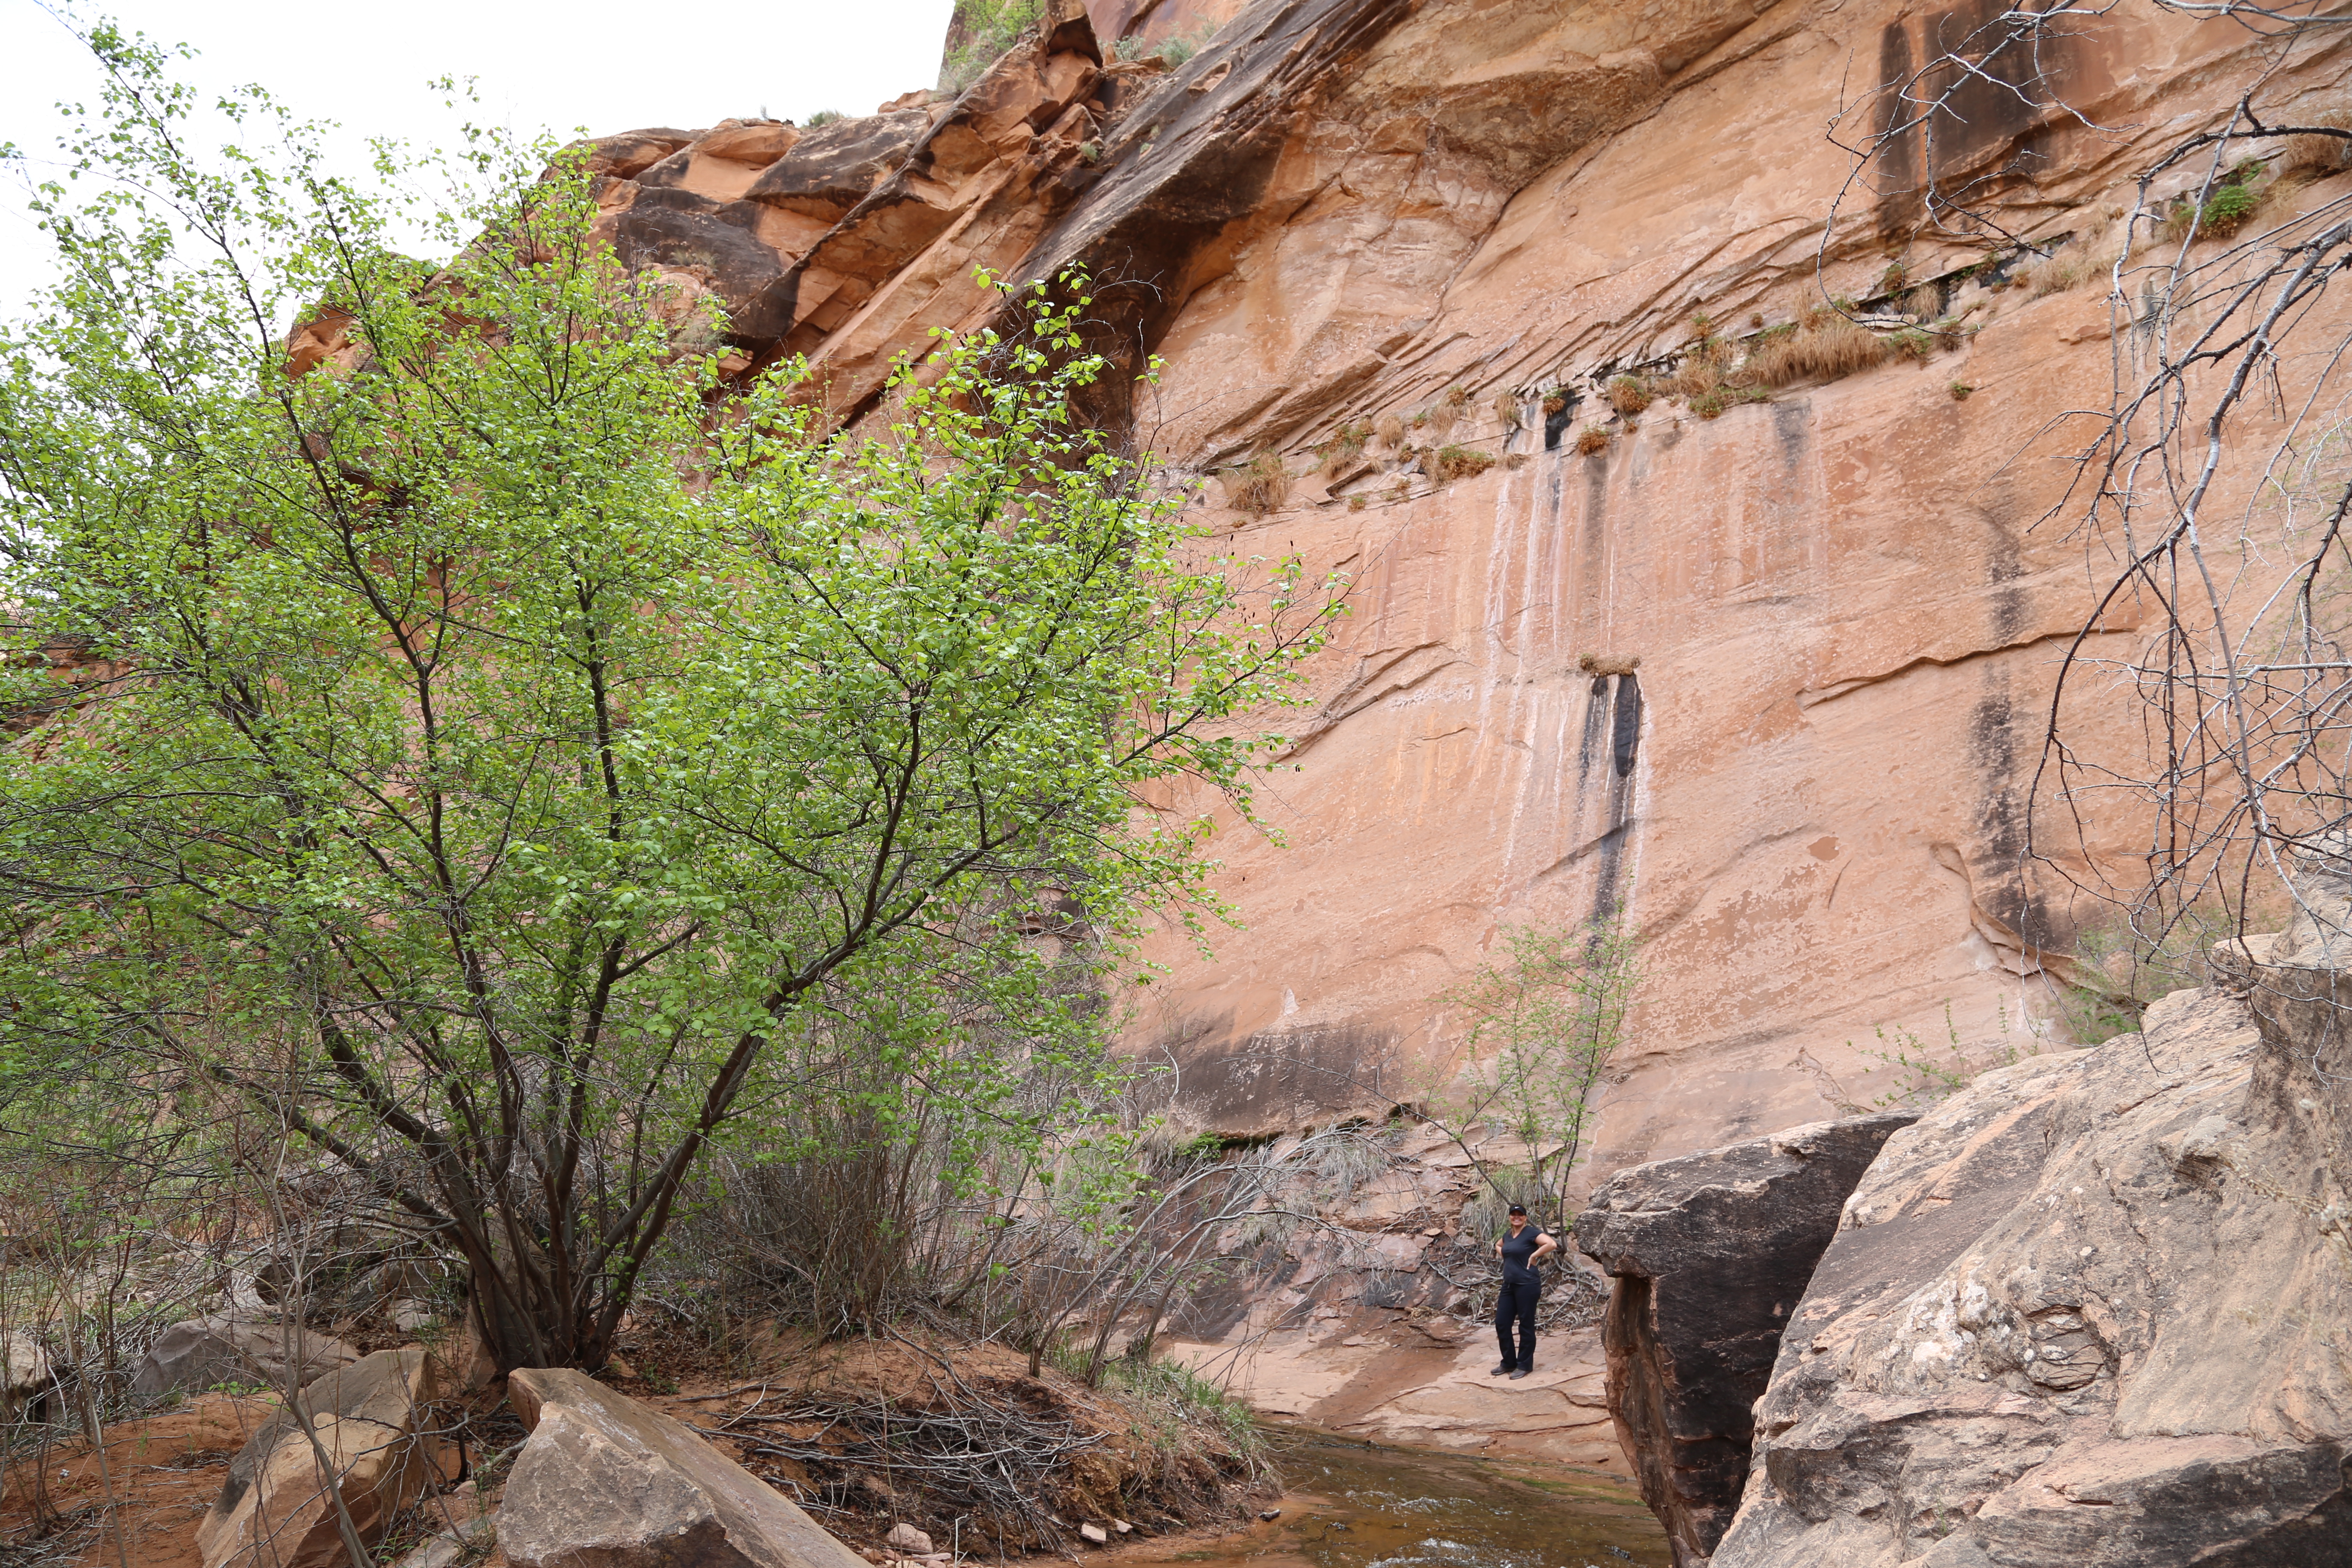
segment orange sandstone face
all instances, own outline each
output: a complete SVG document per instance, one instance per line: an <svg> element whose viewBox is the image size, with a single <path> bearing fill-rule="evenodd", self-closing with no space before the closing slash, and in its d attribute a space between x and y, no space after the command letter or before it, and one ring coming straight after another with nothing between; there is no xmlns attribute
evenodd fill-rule
<svg viewBox="0 0 2352 1568"><path fill-rule="evenodd" d="M1165 459L1177 483L1266 463L1280 483L1207 487L1196 502L1219 550L1349 574L1352 614L1310 671L1305 706L1266 720L1291 738L1258 802L1280 845L1177 784L1137 808L1172 824L1211 818L1216 885L1247 929L1147 943L1169 973L1134 995L1130 1044L1182 1063L1184 1093L1220 1128L1265 1131L1438 1093L1461 1068L1465 1022L1452 995L1517 926L1623 907L1641 938L1643 983L1600 1090L1579 1186L1619 1166L1839 1114L1889 1089L1879 1030L1997 1056L2046 1037L2042 952L2071 951L2077 911L2017 870L2056 657L2086 609L2080 542L2039 521L2061 497L2051 411L2099 405L2108 391L2109 316L2095 287L1951 289L1972 329L1880 361L1814 342L1743 382L1752 333L1816 331L1822 293L1873 297L1912 197L1873 190L1846 208L1814 275L1823 223L1852 170L1821 130L1865 58L1925 60L1937 20L1884 1L1761 38L1748 0L1668 7L1526 0L1242 10L1229 0L1165 0L1142 24L1147 41L1231 21L1203 68L1165 75L1105 48L1133 21L1134 0L1091 0L1086 17L1003 58L965 95L822 127L733 126L605 139L605 232L631 261L716 293L732 314L730 367L807 353L828 409L860 417L898 357L992 319L975 267L1028 277L1077 259L1095 268L1103 340L1130 357L1098 412ZM2243 39L2118 16L2052 68L2093 121L2157 128L2228 108ZM1920 178L2036 149L2035 235L2100 225L2138 153L2006 109L1916 156ZM1978 251L1922 237L1899 244L1903 290L1931 289ZM1681 394L1684 351L1712 337L1724 350ZM2093 816L2094 853L2128 849L2129 824ZM2128 646L2138 612L2126 606L2092 651ZM2137 744L2121 708L2092 742ZM1342 427L1369 432L1341 464L1328 461Z"/></svg>

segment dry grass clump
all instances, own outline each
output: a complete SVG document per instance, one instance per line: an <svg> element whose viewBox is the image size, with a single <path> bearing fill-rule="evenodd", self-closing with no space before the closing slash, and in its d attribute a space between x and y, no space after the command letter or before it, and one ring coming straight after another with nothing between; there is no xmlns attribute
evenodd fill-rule
<svg viewBox="0 0 2352 1568"><path fill-rule="evenodd" d="M1620 416L1629 417L1638 416L1649 406L1654 399L1652 389L1644 379L1630 374L1620 374L1608 383L1605 395L1610 405Z"/></svg>
<svg viewBox="0 0 2352 1568"><path fill-rule="evenodd" d="M1675 374L1665 384L1666 391L1687 400L1704 398L1715 393L1724 382L1731 358L1730 349L1720 339L1706 335L1685 355Z"/></svg>
<svg viewBox="0 0 2352 1568"><path fill-rule="evenodd" d="M1557 415L1566 407L1569 400L1569 394L1564 387L1554 385L1545 389L1541 395L1541 408L1547 417Z"/></svg>
<svg viewBox="0 0 2352 1568"><path fill-rule="evenodd" d="M1517 396L1507 390L1496 394L1492 401L1492 410L1502 427L1507 430L1518 428L1521 418L1521 403Z"/></svg>
<svg viewBox="0 0 2352 1568"><path fill-rule="evenodd" d="M1368 502L1368 497L1362 493L1357 493L1349 498L1348 510L1351 512L1360 511L1366 509Z"/></svg>
<svg viewBox="0 0 2352 1568"><path fill-rule="evenodd" d="M1381 416L1373 426L1374 436L1383 445L1392 448L1401 447L1404 444L1406 426L1403 418L1392 412Z"/></svg>
<svg viewBox="0 0 2352 1568"><path fill-rule="evenodd" d="M1580 455L1591 456L1606 450L1611 441L1610 432L1602 426L1591 425L1583 428L1579 434L1575 443L1575 449Z"/></svg>
<svg viewBox="0 0 2352 1568"><path fill-rule="evenodd" d="M1447 445L1440 447L1433 456L1432 462L1433 476L1442 482L1474 477L1492 467L1496 460L1493 455L1484 451L1461 446Z"/></svg>
<svg viewBox="0 0 2352 1568"><path fill-rule="evenodd" d="M1806 379L1834 380L1878 366L1891 353L1886 342L1837 311L1817 307L1808 310L1801 324L1768 334L1749 351L1740 378L1752 385L1775 388Z"/></svg>
<svg viewBox="0 0 2352 1568"><path fill-rule="evenodd" d="M2281 174L2308 174L2323 177L2352 165L2352 137L2335 137L2306 132L2284 139L2277 169ZM2310 125L2352 131L2352 109L2339 108L2309 114L2298 113L2292 118Z"/></svg>
<svg viewBox="0 0 2352 1568"><path fill-rule="evenodd" d="M1442 443L1450 434L1459 420L1461 410L1447 401L1441 400L1426 409L1415 422L1416 426L1426 425Z"/></svg>
<svg viewBox="0 0 2352 1568"><path fill-rule="evenodd" d="M1580 655L1578 661L1578 668L1584 673L1599 676L1629 676L1639 668L1641 661L1639 656L1606 655L1587 652Z"/></svg>
<svg viewBox="0 0 2352 1568"><path fill-rule="evenodd" d="M1360 458L1373 434L1373 426L1368 422L1343 422L1320 450L1322 471L1330 479L1337 479Z"/></svg>
<svg viewBox="0 0 2352 1568"><path fill-rule="evenodd" d="M2070 245L2059 247L2049 256L2012 273L2012 285L2025 288L2030 299L2038 299L2073 289L2088 279L2094 269L2087 256L2077 247Z"/></svg>
<svg viewBox="0 0 2352 1568"><path fill-rule="evenodd" d="M1219 476L1228 505L1253 517L1263 517L1278 509L1287 500L1292 481L1279 454L1266 451L1241 467L1223 471Z"/></svg>

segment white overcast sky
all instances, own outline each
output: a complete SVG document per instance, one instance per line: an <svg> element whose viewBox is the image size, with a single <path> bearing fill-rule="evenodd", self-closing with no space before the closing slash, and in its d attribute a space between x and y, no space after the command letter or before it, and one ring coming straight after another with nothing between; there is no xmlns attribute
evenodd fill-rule
<svg viewBox="0 0 2352 1568"><path fill-rule="evenodd" d="M299 115L340 121L339 157L356 172L364 167L366 138L394 134L425 145L447 142L456 121L425 84L441 75L476 78L483 113L522 131L609 132L644 126L704 127L727 117L768 114L799 120L825 108L856 115L934 79L951 0L695 0L667 5L580 0L403 0L394 5L336 4L334 0L118 0L79 6L81 16L110 16L127 29L201 51L184 69L206 92L252 81L265 86ZM96 74L73 36L37 0L0 0L0 139L26 152L36 179L57 142L58 100L96 102ZM44 238L26 218L19 177L0 178L0 316L15 317L50 269Z"/></svg>

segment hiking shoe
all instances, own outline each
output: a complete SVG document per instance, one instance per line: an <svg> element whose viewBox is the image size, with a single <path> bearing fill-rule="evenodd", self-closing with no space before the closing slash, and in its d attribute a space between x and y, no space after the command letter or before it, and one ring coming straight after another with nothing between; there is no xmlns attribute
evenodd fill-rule
<svg viewBox="0 0 2352 1568"><path fill-rule="evenodd" d="M1491 1376L1505 1376L1512 1372L1512 1364L1507 1362L1498 1364L1490 1373Z"/></svg>
<svg viewBox="0 0 2352 1568"><path fill-rule="evenodd" d="M1508 1374L1512 1380L1516 1380L1527 1377L1530 1374L1529 1369L1521 1368L1513 1371Z"/></svg>

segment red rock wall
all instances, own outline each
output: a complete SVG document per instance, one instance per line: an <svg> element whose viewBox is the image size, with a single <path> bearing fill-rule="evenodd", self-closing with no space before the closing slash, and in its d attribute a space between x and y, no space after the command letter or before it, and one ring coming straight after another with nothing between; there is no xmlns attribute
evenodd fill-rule
<svg viewBox="0 0 2352 1568"><path fill-rule="evenodd" d="M1200 512L1225 546L1351 573L1353 614L1315 671L1315 701L1264 801L1286 846L1229 825L1220 884L1249 925L1204 960L1171 935L1133 1028L1138 1047L1174 1050L1195 1103L1218 1125L1260 1128L1420 1090L1463 1037L1445 996L1516 921L1580 918L1619 885L1644 944L1644 981L1588 1175L1835 1114L1889 1090L1884 1049L1957 1030L1982 1061L2036 1047L2050 1005L2037 951L2070 948L2076 912L2021 881L2023 817L2057 658L2088 604L2083 541L2040 521L2063 493L2063 409L2104 405L2115 342L2101 289L1953 293L1979 331L1962 350L1783 391L1712 419L1662 403L1589 456L1574 449L1608 373L1686 346L1692 321L1784 322L1828 291L1871 295L1910 211L1902 191L1851 193L1825 250L1823 224L1853 166L1822 132L1828 116L1965 16L1938 7L1809 0L1262 0L1244 10L1219 0L1062 0L1063 13L961 99L808 133L746 126L609 139L607 204L623 250L730 304L733 367L807 353L840 416L854 417L929 329L986 320L975 264L1038 275L1077 259L1108 280L1107 341L1166 357L1161 383L1125 416L1183 480L1271 452L1297 478L1271 515L1231 511L1210 482ZM2029 235L2103 241L2152 150L2225 112L2255 58L2249 35L2132 0L2052 62L2098 132L1990 100L1937 153L1940 177L2027 159L2011 216ZM1341 424L1446 408L1462 389L1447 440L1496 459L1485 473L1442 483L1380 442L1335 477L1314 456ZM1153 38L1223 19L1215 40L1172 74L1115 60L1102 40L1136 28ZM2280 106L2341 94L2344 57L2333 48L2292 59L2266 89ZM1908 248L1915 280L1981 259L1972 246L1920 241ZM2127 709L2095 694L2109 736L2129 742ZM1588 675L1585 654L1641 660L1633 675ZM1556 386L1576 402L1547 419L1540 395ZM2093 822L2119 854L2131 824Z"/></svg>

